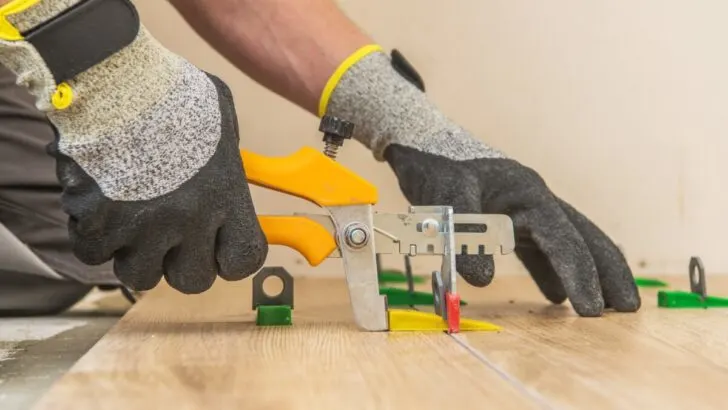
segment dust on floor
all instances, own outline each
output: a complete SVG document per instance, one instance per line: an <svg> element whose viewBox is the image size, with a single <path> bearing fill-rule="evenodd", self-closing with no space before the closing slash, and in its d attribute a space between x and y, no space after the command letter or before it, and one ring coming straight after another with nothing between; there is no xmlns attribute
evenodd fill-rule
<svg viewBox="0 0 728 410"><path fill-rule="evenodd" d="M0 410L18 410L30 408L57 379L61 376L108 331L128 308L130 304L117 292L113 293L94 291L70 310L60 315L49 317L23 318L0 318Z"/></svg>

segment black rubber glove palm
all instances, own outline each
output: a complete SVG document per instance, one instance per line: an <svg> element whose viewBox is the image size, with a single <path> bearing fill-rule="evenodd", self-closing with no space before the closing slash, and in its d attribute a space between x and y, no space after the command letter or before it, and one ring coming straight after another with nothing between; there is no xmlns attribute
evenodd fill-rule
<svg viewBox="0 0 728 410"><path fill-rule="evenodd" d="M422 152L412 148L393 144L386 149L385 157L397 176L401 189L408 200L415 205L451 204L458 213L486 213L507 214L513 219L516 235L516 254L528 270L547 299L554 303L563 303L568 297L578 314L584 316L599 316L605 307L621 311L636 311L640 305L640 299L630 269L618 248L601 230L569 204L555 196L536 172L511 159L491 158L458 161ZM457 255L457 270L466 281L475 286L485 286L491 282L494 274L493 256Z"/></svg>

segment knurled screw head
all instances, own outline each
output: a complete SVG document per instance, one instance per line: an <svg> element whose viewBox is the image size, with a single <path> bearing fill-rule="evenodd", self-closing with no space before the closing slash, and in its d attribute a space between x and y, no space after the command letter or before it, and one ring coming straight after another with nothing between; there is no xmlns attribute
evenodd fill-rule
<svg viewBox="0 0 728 410"><path fill-rule="evenodd" d="M324 133L324 141L334 142L335 141L340 144L343 143L343 139L349 139L353 136L354 124L334 116L326 115L321 119L319 130Z"/></svg>

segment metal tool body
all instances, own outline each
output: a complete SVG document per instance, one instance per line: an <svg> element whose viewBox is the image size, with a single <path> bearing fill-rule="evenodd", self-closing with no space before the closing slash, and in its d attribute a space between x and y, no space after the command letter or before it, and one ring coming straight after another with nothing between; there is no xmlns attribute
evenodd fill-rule
<svg viewBox="0 0 728 410"><path fill-rule="evenodd" d="M370 331L393 330L392 318L399 320L407 315L402 312L392 312L387 308L386 296L380 294L377 265L377 254L430 255L442 255L441 269L433 273L433 287L436 312L447 325L447 331L458 332L460 327L459 306L456 283L455 255L459 253L468 254L492 254L498 251L504 254L512 252L515 246L512 220L505 215L454 214L451 206L428 206L410 207L407 213L382 213L374 211L373 206L378 200L377 190L374 186L335 161L330 152L322 153L309 147L304 147L292 155L285 157L264 157L241 149L247 179L251 184L272 189L311 201L327 211L323 214L259 215L259 220L270 245L288 246L300 252L312 267L329 258L342 258L354 319L360 328ZM485 225L483 232L456 232L455 227L460 223ZM351 127L344 125L339 129L351 131ZM328 129L332 122L330 118L325 118Z"/></svg>

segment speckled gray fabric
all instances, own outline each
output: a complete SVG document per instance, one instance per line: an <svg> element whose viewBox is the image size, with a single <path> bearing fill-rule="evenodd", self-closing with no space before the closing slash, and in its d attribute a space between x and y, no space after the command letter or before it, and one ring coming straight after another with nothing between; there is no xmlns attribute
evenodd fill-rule
<svg viewBox="0 0 728 410"><path fill-rule="evenodd" d="M205 74L190 64L181 61L179 75L163 95L153 104L147 104L144 110L139 113L134 105L117 107L116 112L123 113L120 117L129 117L125 124L106 123L106 128L98 122L89 122L98 116L90 115L73 117L64 115L59 127L63 136L59 150L72 158L95 180L106 197L115 200L144 200L158 197L174 190L198 172L214 154L221 133L219 112L215 87ZM76 121L79 117L90 121Z"/></svg>
<svg viewBox="0 0 728 410"><path fill-rule="evenodd" d="M19 84L28 86L37 99L37 107L46 113L63 137L59 149L75 159L86 172L97 181L102 191L108 198L118 200L142 200L154 198L176 189L197 172L213 155L220 133L219 113L215 88L204 73L162 46L142 27L135 41L129 46L68 82L73 90L74 102L66 110L57 110L49 103L56 85L41 58L29 43L21 42L0 43L0 61L17 74Z"/></svg>
<svg viewBox="0 0 728 410"><path fill-rule="evenodd" d="M198 106L216 98L214 89L207 78L188 62L164 47L143 26L133 43L116 53L105 61L80 74L68 82L73 89L75 101L68 109L59 111L48 108L49 118L56 124L64 138L75 143L93 142L110 134L119 134L132 123L150 121L149 114L159 110L163 104L178 104L189 109L196 108L185 100L191 97ZM214 122L216 114L212 113L208 121ZM195 98L194 93L202 94ZM209 140L213 145L216 140Z"/></svg>
<svg viewBox="0 0 728 410"><path fill-rule="evenodd" d="M51 101L51 97L55 91L56 85L53 75L43 62L42 58L33 46L26 42L22 41L16 41L12 42L0 40L0 64L6 67L15 74L17 78L16 83L21 86L26 87L31 94L36 98L36 107L40 110L46 112L52 109Z"/></svg>
<svg viewBox="0 0 728 410"><path fill-rule="evenodd" d="M401 190L412 205L451 205L457 213L507 214L513 219L516 235L516 255L523 263L547 299L553 303L562 303L568 298L577 313L582 316L600 316L606 307L622 312L632 312L639 309L641 302L631 271L619 249L602 231L587 218L550 191L545 182L537 173L477 139L442 114L419 89L397 74L385 53L375 53L367 56L346 72L332 94L327 113L355 123L355 138L373 151L375 158L388 162L398 179ZM456 255L456 270L471 285L482 287L492 282L495 271L493 257L485 255Z"/></svg>
<svg viewBox="0 0 728 410"><path fill-rule="evenodd" d="M344 74L331 95L327 109L327 114L343 118L356 124L353 137L371 150L377 160L384 161L383 153L390 142L457 160L465 160L477 158L495 158L504 157L503 153L471 138L469 133L442 114L427 98L421 91L401 77L392 67L389 57L381 52L374 52L364 57Z"/></svg>
<svg viewBox="0 0 728 410"><path fill-rule="evenodd" d="M7 18L19 31L24 32L48 20L52 17L69 8L81 2L81 0L40 0L37 4L23 12L22 14L10 15Z"/></svg>

